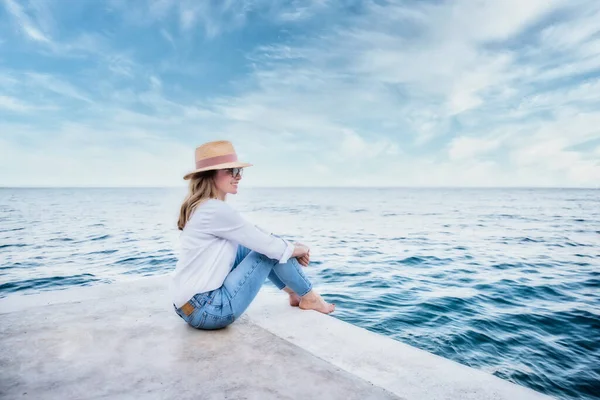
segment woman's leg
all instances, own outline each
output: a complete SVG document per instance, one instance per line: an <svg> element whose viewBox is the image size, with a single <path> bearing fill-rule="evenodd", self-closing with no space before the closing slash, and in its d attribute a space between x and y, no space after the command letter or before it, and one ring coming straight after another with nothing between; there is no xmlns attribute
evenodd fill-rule
<svg viewBox="0 0 600 400"><path fill-rule="evenodd" d="M238 245L236 256L232 270L236 268L239 264L251 251L251 250L242 245ZM279 278L274 271L271 271L268 276L268 278L279 290L283 290L287 287ZM287 288L285 291L290 294L290 295L294 293L291 289Z"/></svg>
<svg viewBox="0 0 600 400"><path fill-rule="evenodd" d="M276 274L275 271L271 271L268 276L268 278L278 289L286 292L289 296L289 302L290 306L297 307L300 305L301 297L293 291L293 290L286 286ZM235 261L232 270L249 254L251 250L247 248L242 245L238 245L238 248Z"/></svg>
<svg viewBox="0 0 600 400"><path fill-rule="evenodd" d="M223 285L228 297L235 318L241 316L255 297L269 274L274 271L278 277L300 296L304 296L311 291L312 285L302 271L300 266L296 258L290 258L287 263L281 264L274 260L252 250L229 274L226 278Z"/></svg>
<svg viewBox="0 0 600 400"><path fill-rule="evenodd" d="M286 288L290 289L301 297L312 291L312 284L303 271L303 267L301 266L296 258L290 258L286 263L282 264L276 263L272 272L275 276L274 280L278 280L284 284Z"/></svg>
<svg viewBox="0 0 600 400"><path fill-rule="evenodd" d="M272 271L274 264L278 262L252 250L248 255L239 262L226 277L222 287L230 305L235 318L239 318L257 295L265 280Z"/></svg>

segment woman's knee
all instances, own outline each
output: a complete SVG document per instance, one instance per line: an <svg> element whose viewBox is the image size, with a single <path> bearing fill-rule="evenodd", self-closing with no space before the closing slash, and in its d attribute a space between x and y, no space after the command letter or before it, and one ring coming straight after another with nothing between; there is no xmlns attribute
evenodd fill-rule
<svg viewBox="0 0 600 400"><path fill-rule="evenodd" d="M261 253L260 253L253 250L249 253L249 256L255 257L256 259L261 261L261 262L269 264L272 266L276 265L278 262L278 260L273 259Z"/></svg>
<svg viewBox="0 0 600 400"><path fill-rule="evenodd" d="M247 256L252 250L240 244L238 244L238 254L243 258Z"/></svg>

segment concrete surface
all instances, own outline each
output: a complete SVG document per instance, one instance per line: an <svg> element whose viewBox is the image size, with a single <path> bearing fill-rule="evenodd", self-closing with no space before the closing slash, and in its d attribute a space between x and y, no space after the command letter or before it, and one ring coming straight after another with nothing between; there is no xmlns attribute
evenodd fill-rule
<svg viewBox="0 0 600 400"><path fill-rule="evenodd" d="M162 399L309 399L543 399L548 397L485 373L428 353L322 314L290 307L284 294L266 285L245 315L223 331L202 331L191 328L175 313L168 295L168 274L124 282L48 292L34 295L14 295L0 300L0 398L63 399L137 398Z"/></svg>

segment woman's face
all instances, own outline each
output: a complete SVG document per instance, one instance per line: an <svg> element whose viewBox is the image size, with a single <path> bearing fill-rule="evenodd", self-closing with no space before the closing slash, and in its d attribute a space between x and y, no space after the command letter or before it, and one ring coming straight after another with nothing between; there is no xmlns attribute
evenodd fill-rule
<svg viewBox="0 0 600 400"><path fill-rule="evenodd" d="M237 194L238 187L238 183L241 179L242 175L242 168L232 168L228 169L223 169L217 170L217 173L215 177L215 182L218 189L223 197L224 198L226 194ZM237 173L237 175L233 175Z"/></svg>

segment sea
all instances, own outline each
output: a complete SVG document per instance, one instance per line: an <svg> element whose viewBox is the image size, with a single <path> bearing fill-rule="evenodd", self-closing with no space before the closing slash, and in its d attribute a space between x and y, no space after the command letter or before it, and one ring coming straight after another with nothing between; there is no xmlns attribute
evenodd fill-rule
<svg viewBox="0 0 600 400"><path fill-rule="evenodd" d="M560 399L600 399L600 190L595 189L457 188L246 188L241 184L238 195L229 195L228 200L246 219L285 238L305 244L311 248L311 262L305 271L324 299L337 304L333 317ZM187 187L175 188L0 188L0 297L69 289L73 287L116 283L139 277L169 274L177 262L179 232L176 223Z"/></svg>

